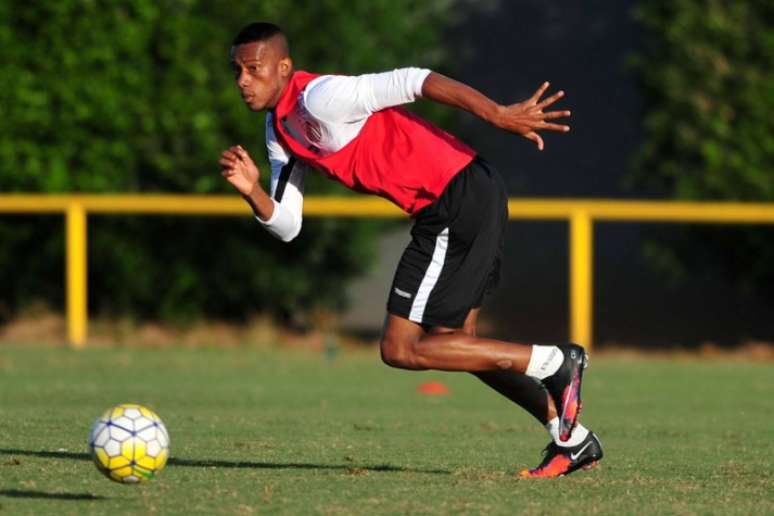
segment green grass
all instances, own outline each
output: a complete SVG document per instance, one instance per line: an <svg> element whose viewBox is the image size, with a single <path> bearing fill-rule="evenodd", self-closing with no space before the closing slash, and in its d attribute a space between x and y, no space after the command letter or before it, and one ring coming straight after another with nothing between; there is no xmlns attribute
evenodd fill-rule
<svg viewBox="0 0 774 516"><path fill-rule="evenodd" d="M774 513L774 367L768 363L594 357L584 383L584 423L600 433L607 456L600 468L561 479L533 481L515 479L512 472L537 463L547 439L544 430L521 411L466 374L403 372L381 365L377 352L343 352L332 362L317 354L260 350L69 350L38 347L0 347L0 514L160 513L165 514L385 514L640 513L755 514ZM86 455L86 442L91 423L105 408L121 402L140 402L156 409L168 426L172 440L172 461L157 479L144 486L122 486L101 477ZM443 380L452 391L448 396L427 397L416 393L416 386L427 380Z"/></svg>

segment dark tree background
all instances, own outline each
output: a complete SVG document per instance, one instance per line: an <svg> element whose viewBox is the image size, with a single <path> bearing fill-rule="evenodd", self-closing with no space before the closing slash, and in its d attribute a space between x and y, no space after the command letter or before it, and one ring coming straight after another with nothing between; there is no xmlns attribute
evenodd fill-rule
<svg viewBox="0 0 774 516"><path fill-rule="evenodd" d="M265 1L209 2L198 0L99 2L72 0L40 3L4 0L0 10L0 192L146 192L231 193L218 174L217 157L223 147L240 142L263 162L263 118L247 112L236 93L227 60L229 41L248 20L269 19L287 28L297 66L315 71L357 73L411 65L428 66L458 77L502 102L523 100L546 78L569 93L560 105L573 109L570 135L546 135L546 152L538 153L529 142L496 130L471 117L423 101L411 107L459 133L501 170L514 197L645 197L773 201L773 9L770 2L599 0L578 5L554 0L463 0L346 2ZM345 302L345 283L368 269L382 225L364 221L306 220L303 236L288 246L267 237L251 218L97 217L89 221L91 313L186 319L198 315L241 318L258 311L302 315L322 306L338 310ZM774 322L771 318L774 252L772 228L691 227L601 223L595 226L595 327L597 343L694 344L710 339L725 342L774 338ZM527 341L555 341L567 338L567 234L565 224L515 222L509 228L503 286L484 307L500 336ZM41 299L59 309L63 299L63 225L61 216L3 216L0 220L0 319L8 318L31 301ZM346 193L330 181L311 176L308 193ZM372 297L384 298L387 279Z"/></svg>
<svg viewBox="0 0 774 516"><path fill-rule="evenodd" d="M753 177L755 182L772 181L771 78L772 9L764 2L604 0L575 4L553 0L499 1L496 8L475 12L454 30L447 42L461 59L460 77L501 102L525 99L543 79L568 92L560 104L573 110L570 134L546 136L546 150L540 154L527 142L491 128L470 116L460 115L463 136L500 168L514 197L675 198L670 180L659 171L687 166L682 182L695 182L694 198L764 200L764 196L739 197L740 186ZM617 343L648 346L692 346L708 341L730 345L750 340L774 340L773 300L762 292L774 284L759 273L772 274L771 230L764 227L683 226L668 224L600 223L595 225L594 275L595 344ZM511 222L506 243L507 264L501 285L482 311L499 337L531 342L555 342L567 339L568 314L567 229L565 222ZM745 106L758 105L759 111L748 120L733 119L721 144L712 135L724 115L710 111L698 116L688 109L696 94L723 107L743 100ZM700 139L670 145L686 127L705 132L716 156L737 161L738 168L719 166L703 176ZM712 66L693 55L724 55L734 71L715 90ZM723 175L729 191L708 186ZM700 28L715 24L719 34ZM757 245L739 245L744 238ZM680 78L666 84L662 78Z"/></svg>

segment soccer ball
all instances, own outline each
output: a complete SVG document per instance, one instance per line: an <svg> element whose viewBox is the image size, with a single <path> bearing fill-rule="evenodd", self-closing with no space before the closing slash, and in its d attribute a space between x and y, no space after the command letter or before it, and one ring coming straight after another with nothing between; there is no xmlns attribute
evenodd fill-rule
<svg viewBox="0 0 774 516"><path fill-rule="evenodd" d="M166 464L169 453L169 438L167 430L157 414L145 407L137 404L122 404L108 410L97 419L92 428L89 439L90 452L96 466L106 476L112 480L122 483L141 483L152 479Z"/></svg>

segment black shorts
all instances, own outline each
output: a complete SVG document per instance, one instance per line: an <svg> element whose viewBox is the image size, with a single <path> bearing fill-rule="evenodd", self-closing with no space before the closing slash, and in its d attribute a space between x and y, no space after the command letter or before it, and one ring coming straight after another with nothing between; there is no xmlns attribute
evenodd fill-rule
<svg viewBox="0 0 774 516"><path fill-rule="evenodd" d="M439 198L432 204L420 211L411 232L412 239L400 259L391 288L387 305L388 312L428 327L440 326L460 329L471 309L480 307L484 294L497 285L502 259L504 233L508 218L506 187L497 171L482 158L476 157L451 180Z"/></svg>

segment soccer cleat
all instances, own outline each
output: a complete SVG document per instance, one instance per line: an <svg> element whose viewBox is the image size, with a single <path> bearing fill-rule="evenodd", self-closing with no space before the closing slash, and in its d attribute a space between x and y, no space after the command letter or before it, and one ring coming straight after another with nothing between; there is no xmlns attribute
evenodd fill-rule
<svg viewBox="0 0 774 516"><path fill-rule="evenodd" d="M553 478L563 476L582 468L586 470L594 468L604 455L600 439L590 430L587 438L578 445L571 447L562 447L552 441L544 450L545 458L537 468L522 470L518 475L523 478Z"/></svg>
<svg viewBox="0 0 774 516"><path fill-rule="evenodd" d="M554 374L542 380L542 384L546 387L554 402L559 420L559 439L566 442L570 437L572 430L575 426L582 407L581 396L581 386L583 370L587 367L588 359L584 349L579 345L570 343L558 346L564 356L564 362Z"/></svg>

